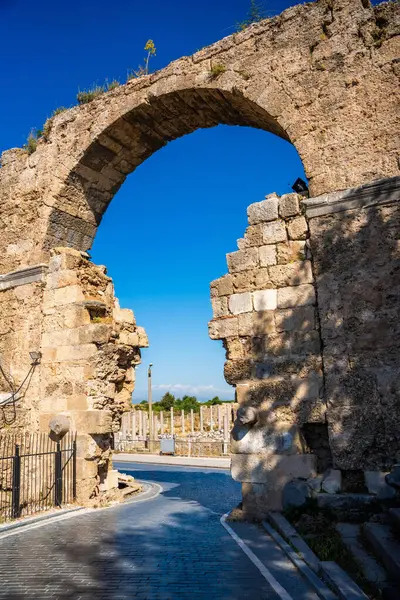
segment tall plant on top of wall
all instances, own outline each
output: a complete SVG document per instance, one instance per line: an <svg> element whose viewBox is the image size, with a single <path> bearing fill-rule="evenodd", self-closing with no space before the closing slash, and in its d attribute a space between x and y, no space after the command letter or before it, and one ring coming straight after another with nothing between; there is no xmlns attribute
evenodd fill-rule
<svg viewBox="0 0 400 600"><path fill-rule="evenodd" d="M139 65L137 69L128 74L128 81L133 78L141 77L141 76L149 74L149 64L152 57L156 55L156 48L153 40L149 39L146 43L144 49L147 53L147 54L144 60L144 65Z"/></svg>

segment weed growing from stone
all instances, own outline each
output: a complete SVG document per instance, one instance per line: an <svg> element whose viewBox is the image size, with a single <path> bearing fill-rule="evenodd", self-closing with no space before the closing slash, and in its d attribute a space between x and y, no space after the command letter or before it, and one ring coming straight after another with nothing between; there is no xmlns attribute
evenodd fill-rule
<svg viewBox="0 0 400 600"><path fill-rule="evenodd" d="M23 147L27 152L29 155L33 154L36 150L39 137L41 137L42 133L40 130L36 130L34 129L29 133L26 144Z"/></svg>
<svg viewBox="0 0 400 600"><path fill-rule="evenodd" d="M114 80L109 83L107 81L106 88L107 86L107 91L111 91L111 90L115 89L120 86L120 82L116 80Z"/></svg>
<svg viewBox="0 0 400 600"><path fill-rule="evenodd" d="M226 72L226 66L222 64L218 64L218 63L211 67L210 73L210 77L213 79L217 78L220 75Z"/></svg>
<svg viewBox="0 0 400 600"><path fill-rule="evenodd" d="M242 21L237 23L237 31L243 31L249 26L254 23L260 22L262 20L266 17L265 12L262 8L262 6L254 0L250 0L250 7L246 19Z"/></svg>
<svg viewBox="0 0 400 600"><path fill-rule="evenodd" d="M103 94L107 89L103 86L93 86L91 89L83 91L79 91L77 95L77 100L79 105L81 105L89 103L99 96Z"/></svg>
<svg viewBox="0 0 400 600"><path fill-rule="evenodd" d="M140 64L136 70L129 71L127 77L127 81L130 81L132 79L141 77L149 74L149 63L151 58L156 55L156 48L153 40L149 39L146 43L144 49L147 53L147 54L144 60L144 66Z"/></svg>

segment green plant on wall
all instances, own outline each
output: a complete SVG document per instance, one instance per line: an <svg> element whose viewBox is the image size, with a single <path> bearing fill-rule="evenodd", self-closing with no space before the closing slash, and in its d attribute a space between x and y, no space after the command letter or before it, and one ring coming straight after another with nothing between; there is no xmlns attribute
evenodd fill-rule
<svg viewBox="0 0 400 600"><path fill-rule="evenodd" d="M26 144L23 147L27 152L30 155L34 153L37 147L38 139L42 136L42 132L40 130L32 129L28 136Z"/></svg>
<svg viewBox="0 0 400 600"><path fill-rule="evenodd" d="M237 30L242 31L247 28L251 24L259 22L265 18L265 12L260 4L254 0L250 0L250 7L246 19L238 23L237 24Z"/></svg>
<svg viewBox="0 0 400 600"><path fill-rule="evenodd" d="M153 40L149 39L146 43L144 49L147 53L147 54L144 60L144 65L139 65L137 69L129 72L127 78L128 81L134 78L137 78L149 74L149 64L152 57L156 55L156 48Z"/></svg>

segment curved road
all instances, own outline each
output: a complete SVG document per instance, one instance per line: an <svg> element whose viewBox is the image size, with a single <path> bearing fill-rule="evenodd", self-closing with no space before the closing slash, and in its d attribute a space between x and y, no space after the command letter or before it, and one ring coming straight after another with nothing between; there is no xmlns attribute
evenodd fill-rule
<svg viewBox="0 0 400 600"><path fill-rule="evenodd" d="M0 598L5 600L40 599L52 598L81 600L174 599L189 599L315 600L316 596L311 592L292 566L269 539L267 549L262 542L268 537L254 525L235 524L234 529L268 566L277 578L283 574L284 593L276 591L220 523L221 516L237 504L240 498L240 486L231 479L229 472L220 470L121 463L116 465L120 471L131 473L138 479L156 482L162 486L161 494L151 500L117 506L106 510L77 514L67 519L43 524L33 529L22 529L0 540Z"/></svg>

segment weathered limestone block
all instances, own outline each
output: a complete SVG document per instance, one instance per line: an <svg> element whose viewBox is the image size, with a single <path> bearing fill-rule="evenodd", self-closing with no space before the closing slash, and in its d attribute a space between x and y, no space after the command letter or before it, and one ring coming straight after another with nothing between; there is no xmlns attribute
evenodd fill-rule
<svg viewBox="0 0 400 600"><path fill-rule="evenodd" d="M285 264L297 261L304 260L306 257L306 250L304 241L291 241L293 240L277 244L277 264Z"/></svg>
<svg viewBox="0 0 400 600"><path fill-rule="evenodd" d="M260 223L274 220L278 218L278 197L275 195L271 195L265 200L250 205L247 210L248 220L250 225L254 225Z"/></svg>
<svg viewBox="0 0 400 600"><path fill-rule="evenodd" d="M79 458L79 456L76 460L76 474L78 482L89 479L94 479L93 484L95 484L98 470L97 462L92 460L88 460L84 458ZM84 501L89 498L85 496Z"/></svg>
<svg viewBox="0 0 400 600"><path fill-rule="evenodd" d="M64 286L76 285L79 283L76 271L69 269L55 271L49 273L46 279L46 285L47 289L56 289L66 287Z"/></svg>
<svg viewBox="0 0 400 600"><path fill-rule="evenodd" d="M211 339L222 339L232 337L236 337L238 334L238 321L237 317L232 316L232 317L221 319L215 319L209 323L209 335Z"/></svg>
<svg viewBox="0 0 400 600"><path fill-rule="evenodd" d="M287 240L287 236L285 224L279 221L273 221L262 226L263 242L265 244L274 244L279 242L283 242Z"/></svg>
<svg viewBox="0 0 400 600"><path fill-rule="evenodd" d="M232 277L234 292L237 293L247 292L256 289L256 279L259 269L251 269L235 273Z"/></svg>
<svg viewBox="0 0 400 600"><path fill-rule="evenodd" d="M43 303L45 308L51 308L83 301L84 297L81 287L77 284L78 285L71 285L58 289L54 289L46 290L44 293Z"/></svg>
<svg viewBox="0 0 400 600"><path fill-rule="evenodd" d="M277 454L288 455L301 453L302 449L302 445L300 436L296 426L289 427L285 424L271 424L265 425L264 423L244 424L237 422L234 427L231 433L231 452L234 454L253 454L272 455Z"/></svg>
<svg viewBox="0 0 400 600"><path fill-rule="evenodd" d="M263 228L262 223L258 225L250 226L246 229L244 238L247 246L250 247L261 246L263 243Z"/></svg>
<svg viewBox="0 0 400 600"><path fill-rule="evenodd" d="M226 296L221 296L223 297L212 297L211 301L214 318L224 317L225 316L229 315L228 300Z"/></svg>
<svg viewBox="0 0 400 600"><path fill-rule="evenodd" d="M211 297L220 296L225 296L229 295L233 293L233 289L232 276L228 274L214 281L210 284L211 290Z"/></svg>
<svg viewBox="0 0 400 600"><path fill-rule="evenodd" d="M237 382L251 378L253 373L253 363L251 359L245 358L246 359L227 360L224 365L224 375L227 382L231 385L235 385Z"/></svg>
<svg viewBox="0 0 400 600"><path fill-rule="evenodd" d="M279 217L285 218L292 217L300 213L300 207L299 196L294 193L292 194L286 194L280 197L279 202Z"/></svg>
<svg viewBox="0 0 400 600"><path fill-rule="evenodd" d="M275 326L273 310L263 310L261 311L242 314L238 316L238 331L239 335L244 336L258 337L276 333Z"/></svg>
<svg viewBox="0 0 400 600"><path fill-rule="evenodd" d="M228 266L230 273L234 273L254 268L258 265L259 257L257 248L248 248L245 250L239 250L233 253L227 254L227 258Z"/></svg>
<svg viewBox="0 0 400 600"><path fill-rule="evenodd" d="M119 343L131 346L135 346L138 347L140 346L139 341L139 336L137 332L121 331L119 334Z"/></svg>
<svg viewBox="0 0 400 600"><path fill-rule="evenodd" d="M278 289L277 294L277 308L286 308L310 305L314 305L316 301L315 296L315 290L313 285L309 284L306 284L293 287L286 287Z"/></svg>
<svg viewBox="0 0 400 600"><path fill-rule="evenodd" d="M138 345L140 348L144 348L149 347L149 344L148 337L143 327L137 327L136 330L137 333L139 338Z"/></svg>
<svg viewBox="0 0 400 600"><path fill-rule="evenodd" d="M253 310L252 293L242 293L240 294L234 294L229 297L229 309L232 314L237 315L249 312Z"/></svg>
<svg viewBox="0 0 400 600"><path fill-rule="evenodd" d="M276 247L273 245L267 245L259 247L260 267L267 267L272 265L276 265L277 261L276 252Z"/></svg>
<svg viewBox="0 0 400 600"><path fill-rule="evenodd" d="M288 233L289 239L294 240L305 240L308 236L308 227L306 219L302 216L300 216L295 218L288 223Z"/></svg>
<svg viewBox="0 0 400 600"><path fill-rule="evenodd" d="M110 411L100 410L87 410L83 411L75 411L71 417L75 426L75 430L81 433L96 434L105 434L109 433L113 430L112 419L112 414Z"/></svg>
<svg viewBox="0 0 400 600"><path fill-rule="evenodd" d="M306 479L316 476L316 457L310 454L284 455L274 454L265 456L261 454L232 454L231 472L233 477L236 481L252 483L267 483L271 482L275 488L276 483L274 480L279 477L281 481L285 483L290 480L298 478Z"/></svg>
<svg viewBox="0 0 400 600"><path fill-rule="evenodd" d="M289 264L272 266L269 269L269 273L272 284L276 287L280 287L293 286L311 283L313 282L313 276L311 266L311 261L305 260L300 262L294 262Z"/></svg>
<svg viewBox="0 0 400 600"><path fill-rule="evenodd" d="M303 306L287 309L279 309L274 313L275 325L277 331L307 331L316 329L316 312L314 306Z"/></svg>
<svg viewBox="0 0 400 600"><path fill-rule="evenodd" d="M117 302L116 300L113 311L113 316L116 323L128 323L132 325L136 324L134 313L131 309L120 308L118 300Z"/></svg>
<svg viewBox="0 0 400 600"><path fill-rule="evenodd" d="M276 289L267 289L253 292L253 298L254 308L256 311L260 311L275 310L277 307L277 303L278 293Z"/></svg>
<svg viewBox="0 0 400 600"><path fill-rule="evenodd" d="M110 469L104 473L100 478L99 488L101 492L105 492L114 489L118 489L118 476L119 474L117 470L112 470Z"/></svg>

